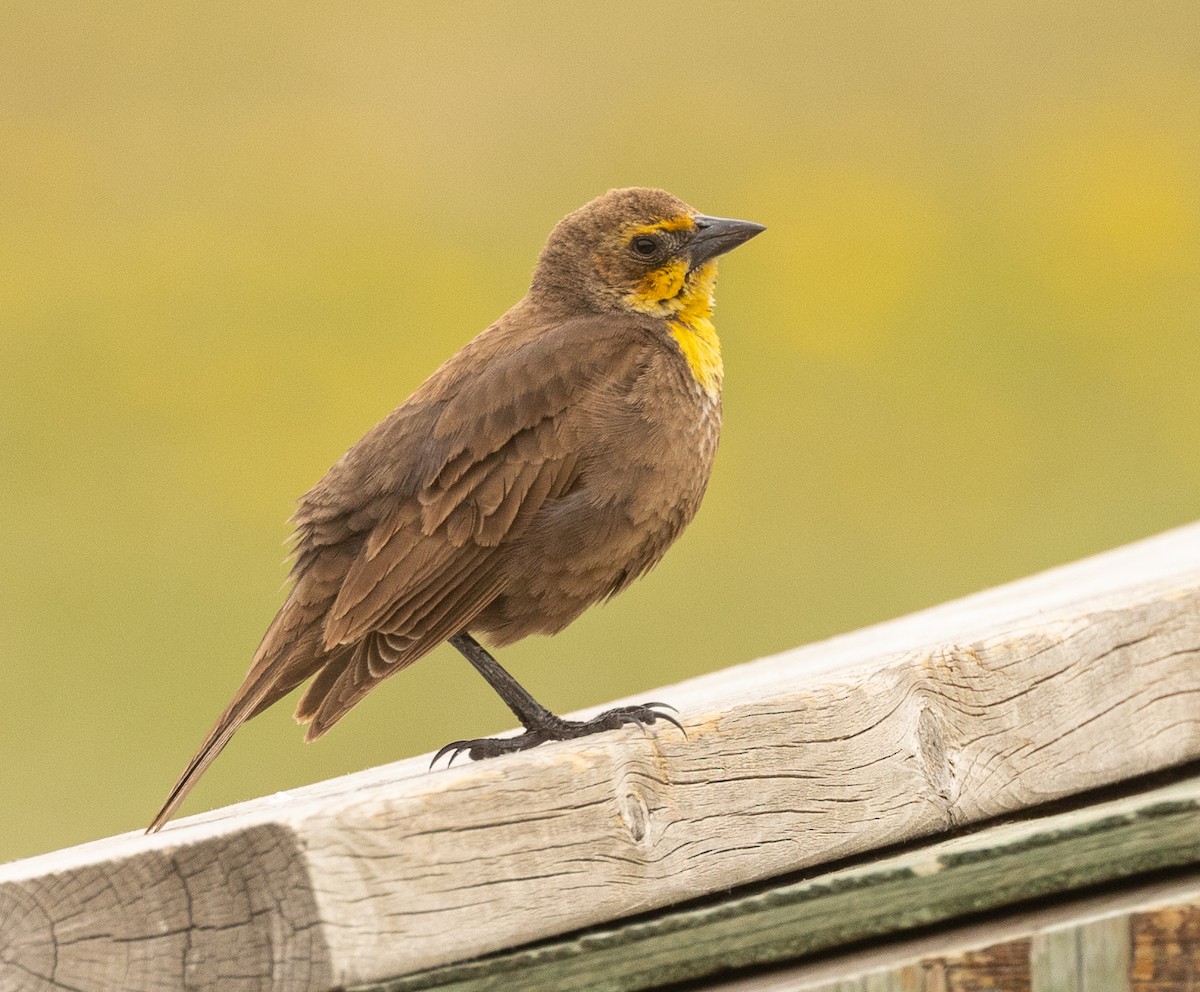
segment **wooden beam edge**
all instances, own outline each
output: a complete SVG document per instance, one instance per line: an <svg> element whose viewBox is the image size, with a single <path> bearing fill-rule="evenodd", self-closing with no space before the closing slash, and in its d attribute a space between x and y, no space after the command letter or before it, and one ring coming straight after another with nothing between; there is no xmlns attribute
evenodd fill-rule
<svg viewBox="0 0 1200 992"><path fill-rule="evenodd" d="M64 914L93 958L115 951L103 943L115 911L121 914L124 941L151 935L186 906L253 922L270 909L223 905L216 889L141 885L158 867L191 857L216 863L267 824L286 864L300 863L312 904L309 915L276 901L289 932L307 934L305 983L278 988L326 989L325 982L360 983L449 963L974 822L1199 757L1200 525L1194 526L894 622L656 692L682 705L690 739L625 732L426 775L426 758L406 761L183 822L153 838L129 835L0 867L0 913L33 900L46 914L46 941L62 938ZM253 863L242 863L237 878L277 900ZM85 899L86 879L100 878L114 895L108 902ZM37 934L28 932L18 951L38 956ZM185 940L183 968L204 957Z"/></svg>
<svg viewBox="0 0 1200 992"><path fill-rule="evenodd" d="M804 879L714 900L700 906L675 909L468 962L354 987L349 992L639 992L742 967L793 961L869 938L890 937L956 918L1173 868L1200 871L1200 776L1124 798L1046 817L981 828L976 832Z"/></svg>

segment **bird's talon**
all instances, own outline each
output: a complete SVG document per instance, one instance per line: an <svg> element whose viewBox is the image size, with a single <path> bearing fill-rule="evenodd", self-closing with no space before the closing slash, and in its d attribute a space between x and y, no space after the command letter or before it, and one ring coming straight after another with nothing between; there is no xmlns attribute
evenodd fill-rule
<svg viewBox="0 0 1200 992"><path fill-rule="evenodd" d="M578 722L555 718L550 722L527 728L524 733L513 737L460 740L446 745L435 754L430 765L431 769L442 756L448 755L447 768L462 754L475 761L526 750L548 741L577 739L606 731L617 730L626 726L636 726L646 737L651 735L650 726L660 720L674 726L687 738L687 733L681 722L665 710L679 711L665 703L654 702L636 706L622 707L607 711L588 721Z"/></svg>
<svg viewBox="0 0 1200 992"><path fill-rule="evenodd" d="M683 735L686 741L688 736L686 729L680 721L669 713L657 713L657 718L669 723L678 729ZM679 711L672 708L676 713Z"/></svg>
<svg viewBox="0 0 1200 992"><path fill-rule="evenodd" d="M621 714L621 721L622 725L631 725L635 726L642 732L643 736L649 736L649 728L647 723L640 719L638 715L634 713Z"/></svg>
<svg viewBox="0 0 1200 992"><path fill-rule="evenodd" d="M437 751L433 757L429 766L431 770L444 755L451 753L446 767L449 768L455 759L462 754L463 750L468 748L472 742L461 740L449 743Z"/></svg>

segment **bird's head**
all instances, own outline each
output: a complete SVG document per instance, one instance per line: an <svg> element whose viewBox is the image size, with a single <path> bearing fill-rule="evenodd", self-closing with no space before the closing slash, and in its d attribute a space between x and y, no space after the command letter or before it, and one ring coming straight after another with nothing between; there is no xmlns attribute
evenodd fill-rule
<svg viewBox="0 0 1200 992"><path fill-rule="evenodd" d="M697 306L711 307L711 296L716 274L716 259L766 229L757 223L705 216L665 190L637 187L611 190L566 216L552 231L535 270L532 290L545 299L600 312L629 312L667 318Z"/></svg>

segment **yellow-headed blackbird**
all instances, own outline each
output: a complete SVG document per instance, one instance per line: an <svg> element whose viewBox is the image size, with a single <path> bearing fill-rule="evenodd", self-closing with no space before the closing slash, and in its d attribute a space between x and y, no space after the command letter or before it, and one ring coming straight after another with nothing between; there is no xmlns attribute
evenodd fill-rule
<svg viewBox="0 0 1200 992"><path fill-rule="evenodd" d="M524 298L435 371L413 395L351 448L298 504L292 590L262 640L246 678L184 772L149 829L159 829L241 724L311 678L295 710L311 741L321 736L375 686L448 639L497 691L526 729L519 737L454 742L439 752L486 757L638 723L675 722L662 703L620 708L585 722L563 721L538 704L472 637L480 633L496 646L562 630L594 602L613 596L653 566L694 516L706 488L721 426L722 358L711 318L717 258L763 231L761 224L704 216L664 190L632 188L610 191L567 216L551 232Z"/></svg>

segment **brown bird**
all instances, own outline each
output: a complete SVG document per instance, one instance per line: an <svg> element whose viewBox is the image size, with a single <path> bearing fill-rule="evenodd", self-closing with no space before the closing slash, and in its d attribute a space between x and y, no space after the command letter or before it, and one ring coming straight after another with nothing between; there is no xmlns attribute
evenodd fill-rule
<svg viewBox="0 0 1200 992"><path fill-rule="evenodd" d="M438 753L483 758L634 724L675 721L656 703L610 710L587 722L562 720L536 702L472 636L479 634L496 646L564 629L591 604L615 595L652 567L694 516L707 485L721 426L722 359L711 317L717 257L765 230L755 223L704 216L664 190L632 188L611 191L566 216L551 232L524 298L435 371L413 395L355 444L298 504L291 592L269 627L241 686L181 776L147 832L161 828L239 726L312 677L294 713L310 742L320 737L377 685L448 639L494 688L526 729L517 737L454 742Z"/></svg>

